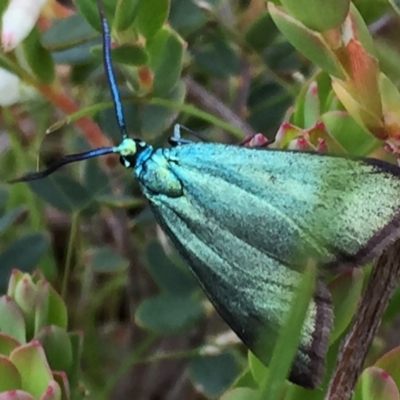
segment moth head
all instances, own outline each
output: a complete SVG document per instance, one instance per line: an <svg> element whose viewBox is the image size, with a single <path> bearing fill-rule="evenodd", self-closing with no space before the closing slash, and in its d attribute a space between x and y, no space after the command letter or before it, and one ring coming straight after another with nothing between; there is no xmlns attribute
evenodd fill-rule
<svg viewBox="0 0 400 400"><path fill-rule="evenodd" d="M120 162L124 167L129 168L134 166L136 162L136 158L141 151L147 147L147 145L144 141L137 139L128 138L124 138L122 142L117 146L117 151L120 155Z"/></svg>

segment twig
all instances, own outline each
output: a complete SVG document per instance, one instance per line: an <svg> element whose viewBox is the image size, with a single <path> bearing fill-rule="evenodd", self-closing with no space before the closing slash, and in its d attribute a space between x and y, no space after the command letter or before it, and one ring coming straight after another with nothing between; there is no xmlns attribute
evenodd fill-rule
<svg viewBox="0 0 400 400"><path fill-rule="evenodd" d="M355 314L350 330L341 345L336 365L330 381L327 394L324 400L347 400L351 398L353 388L362 370L363 364L374 336L378 328L383 314L396 287L400 280L400 241L397 241L380 256L373 266L365 292Z"/></svg>
<svg viewBox="0 0 400 400"><path fill-rule="evenodd" d="M250 63L247 56L243 53L240 57L240 72L238 81L238 85L232 105L232 109L237 115L241 116L246 109L246 106L249 94L251 82L253 77Z"/></svg>
<svg viewBox="0 0 400 400"><path fill-rule="evenodd" d="M243 132L243 136L248 135L255 135L257 132L248 124L244 121L215 96L208 92L192 78L187 75L184 79L188 89L188 95L193 98L194 102L203 109L223 119Z"/></svg>

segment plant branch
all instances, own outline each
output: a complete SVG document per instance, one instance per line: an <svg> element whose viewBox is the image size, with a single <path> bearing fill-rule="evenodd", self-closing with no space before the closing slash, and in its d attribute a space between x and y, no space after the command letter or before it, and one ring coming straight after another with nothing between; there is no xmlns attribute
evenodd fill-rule
<svg viewBox="0 0 400 400"><path fill-rule="evenodd" d="M86 139L92 147L96 148L99 147L106 147L110 145L110 141L102 132L99 127L91 118L84 116L73 122L83 133ZM71 114L79 110L79 106L70 98L62 92L55 90L53 86L38 84L36 83L35 88L40 92L58 108L67 115Z"/></svg>
<svg viewBox="0 0 400 400"><path fill-rule="evenodd" d="M184 79L188 89L188 95L193 99L194 103L200 106L204 110L223 119L228 122L233 126L241 130L244 136L245 134L254 135L257 133L251 126L244 121L216 97L208 92L192 78L187 75Z"/></svg>
<svg viewBox="0 0 400 400"><path fill-rule="evenodd" d="M47 85L40 82L23 68L14 60L9 56L4 56L0 56L0 65L16 75L26 84L32 86L64 113L68 115L78 111L80 107L74 101L65 94L56 89L55 85ZM102 132L99 127L91 118L84 116L73 122L83 133L89 144L93 147L106 147L110 145L110 141Z"/></svg>
<svg viewBox="0 0 400 400"><path fill-rule="evenodd" d="M341 344L335 368L331 378L325 400L347 400L351 398L353 388L362 370L363 364L374 336L379 327L382 316L396 287L400 280L400 240L393 244L382 254L374 264L369 278L367 286L352 322L350 330Z"/></svg>

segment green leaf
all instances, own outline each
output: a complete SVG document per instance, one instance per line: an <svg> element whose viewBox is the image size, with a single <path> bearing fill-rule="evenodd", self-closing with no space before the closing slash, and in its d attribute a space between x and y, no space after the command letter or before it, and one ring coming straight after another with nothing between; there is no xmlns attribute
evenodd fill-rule
<svg viewBox="0 0 400 400"><path fill-rule="evenodd" d="M0 355L7 356L16 348L21 344L18 340L11 336L5 333L1 332L0 333Z"/></svg>
<svg viewBox="0 0 400 400"><path fill-rule="evenodd" d="M225 40L225 38L220 35L214 34L209 38L209 42L201 46L195 47L192 51L193 56L197 64L203 68L209 73L215 74L219 78L226 79L233 75L236 75L239 71L239 64L237 55L232 48L230 43Z"/></svg>
<svg viewBox="0 0 400 400"><path fill-rule="evenodd" d="M244 387L253 389L257 389L259 384L255 381L253 376L249 368L246 368L242 373L236 380L233 385L233 387L238 387L236 388Z"/></svg>
<svg viewBox="0 0 400 400"><path fill-rule="evenodd" d="M79 373L81 366L80 361L81 361L83 346L83 334L80 332L68 332L72 348L72 358L73 362L70 368L67 372L68 378L67 384L69 383L70 387L75 387L78 383L79 377Z"/></svg>
<svg viewBox="0 0 400 400"><path fill-rule="evenodd" d="M82 14L90 25L97 31L101 31L101 24L98 11L96 2L92 1L87 1L73 0L73 2L75 6L79 12L79 14Z"/></svg>
<svg viewBox="0 0 400 400"><path fill-rule="evenodd" d="M166 21L169 12L170 2L169 0L139 0L136 18L135 21L135 25L143 36L148 39L154 36L162 27Z"/></svg>
<svg viewBox="0 0 400 400"><path fill-rule="evenodd" d="M185 37L201 29L209 20L207 14L199 7L197 3L191 1L183 0L175 0L171 2L171 9L169 17L169 21L172 27L177 30L181 34L185 36ZM215 5L221 0L210 0L206 3L211 6Z"/></svg>
<svg viewBox="0 0 400 400"><path fill-rule="evenodd" d="M52 379L54 380L51 380L46 388L44 393L40 399L41 400L61 400L62 398L62 392L60 387L56 380Z"/></svg>
<svg viewBox="0 0 400 400"><path fill-rule="evenodd" d="M167 28L163 28L157 32L153 38L148 43L146 47L149 57L149 65L154 75L153 82L153 94L160 96L166 94L176 85L180 77L183 63L183 43L180 37L173 31Z"/></svg>
<svg viewBox="0 0 400 400"><path fill-rule="evenodd" d="M64 50L55 51L52 53L54 61L58 64L68 64L76 67L93 62L94 58L91 52L92 47L98 43L98 39L93 39L88 41L81 43L75 46L63 49Z"/></svg>
<svg viewBox="0 0 400 400"><path fill-rule="evenodd" d="M369 24L377 20L390 9L390 3L393 4L393 0L385 1L385 2L365 0L353 0L354 5L356 6L362 17L365 22Z"/></svg>
<svg viewBox="0 0 400 400"><path fill-rule="evenodd" d="M112 49L111 50L112 59L114 63L118 63L128 65L138 66L145 65L148 61L148 56L146 52L142 46L135 44L123 44ZM102 58L102 45L96 45L91 48L91 52L94 56L98 58Z"/></svg>
<svg viewBox="0 0 400 400"><path fill-rule="evenodd" d="M244 34L245 39L247 44L253 48L256 51L260 52L266 47L271 44L276 37L279 32L274 24L270 15L268 11L263 11L255 18L247 28Z"/></svg>
<svg viewBox="0 0 400 400"><path fill-rule="evenodd" d="M268 4L268 8L273 19L278 28L295 48L317 65L330 74L341 79L345 79L345 74L336 56L326 43L320 34L311 30L289 15L285 13L282 9L269 2Z"/></svg>
<svg viewBox="0 0 400 400"><path fill-rule="evenodd" d="M61 19L56 19L48 29L42 34L42 44L50 51L61 51L98 37L99 35L97 31L93 29L83 17L79 14L74 14Z"/></svg>
<svg viewBox="0 0 400 400"><path fill-rule="evenodd" d="M0 15L2 15L8 6L8 2L4 1L0 1Z"/></svg>
<svg viewBox="0 0 400 400"><path fill-rule="evenodd" d="M66 329L68 324L68 315L67 308L65 303L61 297L52 286L49 286L49 295L48 310L47 325L55 325L61 328Z"/></svg>
<svg viewBox="0 0 400 400"><path fill-rule="evenodd" d="M77 387L76 382L72 383L72 382L68 380L68 376L66 375L64 371L53 371L53 378L55 382L57 382L58 385L61 391L61 396L56 399L57 400L61 397L62 400L75 399L77 400L82 398L82 396L74 397L75 393L74 392L79 392L79 387ZM71 395L71 388L73 389L73 395Z"/></svg>
<svg viewBox="0 0 400 400"><path fill-rule="evenodd" d="M12 298L13 298L15 294L15 290L19 282L25 275L25 273L15 268L16 269L12 269L9 279L6 294Z"/></svg>
<svg viewBox="0 0 400 400"><path fill-rule="evenodd" d="M142 135L150 140L155 140L170 127L179 114L178 108L169 108L159 105L154 105L150 104L143 107L142 111L140 115L142 122ZM179 106L184 103L186 93L186 89L185 85L182 81L178 81L177 85L163 98L172 101Z"/></svg>
<svg viewBox="0 0 400 400"><path fill-rule="evenodd" d="M178 333L186 330L193 326L200 318L203 314L203 307L200 301L189 297L180 297L167 294L162 294L146 299L139 304L135 314L135 320L140 326L163 335L168 334Z"/></svg>
<svg viewBox="0 0 400 400"><path fill-rule="evenodd" d="M257 391L253 389L241 387L240 388L236 388L224 394L220 399L221 400L255 400L258 398Z"/></svg>
<svg viewBox="0 0 400 400"><path fill-rule="evenodd" d="M21 280L17 284L15 289L14 298L15 301L21 310L25 320L26 340L31 340L34 334L35 330L35 315L36 303L38 295L38 291L37 287L33 282L31 277L29 274L25 274Z"/></svg>
<svg viewBox="0 0 400 400"><path fill-rule="evenodd" d="M400 309L400 287L398 286L394 293L388 306L386 309L382 319L382 325L391 324L392 324L394 318L397 318L399 307Z"/></svg>
<svg viewBox="0 0 400 400"><path fill-rule="evenodd" d="M121 140L121 136L120 132L115 115L114 110L110 103L106 103L100 108L96 109L96 105L94 105L94 112L100 111L97 116L97 120L103 132L111 139L115 142L119 142ZM135 132L138 130L138 126L140 126L138 122L138 106L132 102L124 102L123 100L122 109L125 116L125 121L128 132ZM121 94L122 99L124 98L124 94L122 91Z"/></svg>
<svg viewBox="0 0 400 400"><path fill-rule="evenodd" d="M400 346L398 346L386 353L377 360L374 365L382 369L388 373L392 377L396 384L400 390Z"/></svg>
<svg viewBox="0 0 400 400"><path fill-rule="evenodd" d="M22 385L21 384L21 378L17 368L14 365L6 356L0 355L0 392L4 392L10 390L21 389Z"/></svg>
<svg viewBox="0 0 400 400"><path fill-rule="evenodd" d="M48 325L49 303L49 296L50 284L43 278L36 283L37 292L36 293L35 305L34 318L34 337L38 331L42 329L44 326Z"/></svg>
<svg viewBox="0 0 400 400"><path fill-rule="evenodd" d="M30 394L23 390L14 390L16 391L12 391L12 396L11 400L38 400L31 396ZM9 393L10 392L6 392L4 393L0 393L0 400L10 400Z"/></svg>
<svg viewBox="0 0 400 400"><path fill-rule="evenodd" d="M387 76L380 72L379 79L380 94L381 96L383 113L387 121L391 121L392 118L395 121L397 117L400 104L400 95L399 91L396 86Z"/></svg>
<svg viewBox="0 0 400 400"><path fill-rule="evenodd" d="M36 26L30 33L26 39L22 43L22 48L27 62L32 71L40 82L48 84L54 80L55 74L55 70L53 60L50 52L43 47L40 41L40 32Z"/></svg>
<svg viewBox="0 0 400 400"><path fill-rule="evenodd" d="M339 143L347 152L348 154L360 156L368 156L373 151L383 144L380 141L371 135L365 128L360 125L345 111L329 111L322 115L322 120L327 130Z"/></svg>
<svg viewBox="0 0 400 400"><path fill-rule="evenodd" d="M400 77L400 72L398 68L400 61L400 55L397 50L395 46L383 38L374 38L376 48L377 56L379 62L380 70L393 82L397 82Z"/></svg>
<svg viewBox="0 0 400 400"><path fill-rule="evenodd" d="M129 261L119 254L115 252L109 247L99 248L89 250L86 255L88 259L88 266L96 272L108 273L125 270L129 266Z"/></svg>
<svg viewBox="0 0 400 400"><path fill-rule="evenodd" d="M0 287L5 288L13 268L17 268L26 272L30 272L35 268L39 266L39 262L42 257L48 248L50 243L50 241L47 235L43 233L31 233L21 237L10 245L0 256Z"/></svg>
<svg viewBox="0 0 400 400"><path fill-rule="evenodd" d="M159 287L166 292L180 296L188 295L198 288L198 284L193 276L187 268L184 270L170 260L158 242L152 242L146 247L147 267L150 274Z"/></svg>
<svg viewBox="0 0 400 400"><path fill-rule="evenodd" d="M146 52L142 46L134 44L124 44L112 49L112 57L114 62L129 65L138 66L145 65L148 61L148 56Z"/></svg>
<svg viewBox="0 0 400 400"><path fill-rule="evenodd" d="M345 19L349 11L350 0L335 0L331 1L321 0L281 0L282 5L286 8L289 13L308 27L314 30L321 32L338 27Z"/></svg>
<svg viewBox="0 0 400 400"><path fill-rule="evenodd" d="M26 334L25 323L22 311L12 298L8 296L1 296L0 299L0 332L10 336L16 340L20 343L26 343Z"/></svg>
<svg viewBox="0 0 400 400"><path fill-rule="evenodd" d="M71 65L70 79L72 84L77 86L85 84L91 77L93 72L97 70L99 64L93 60L88 60L82 64ZM81 107L78 113L84 112ZM66 118L70 119L71 114ZM72 113L75 114L77 113Z"/></svg>
<svg viewBox="0 0 400 400"><path fill-rule="evenodd" d="M39 398L44 392L47 386L52 379L52 373L47 363L45 354L42 347L38 341L34 341L24 345L23 345L14 350L10 355L10 359L18 369L21 377L22 389L32 394L35 398Z"/></svg>
<svg viewBox="0 0 400 400"><path fill-rule="evenodd" d="M42 180L32 181L28 183L30 188L34 192L44 200L59 210L64 212L71 213L78 210L82 210L90 206L93 202L94 198L80 183L64 173L65 172L58 172L50 177Z"/></svg>
<svg viewBox="0 0 400 400"><path fill-rule="evenodd" d="M46 355L47 360L51 369L53 370L66 371L70 369L73 361L72 356L72 348L70 339L68 334L65 330L55 326L46 326L39 331L36 337L41 343Z"/></svg>
<svg viewBox="0 0 400 400"><path fill-rule="evenodd" d="M110 181L110 178L99 165L98 159L90 159L83 163L82 164L82 171L84 187L91 195L95 197L103 195L107 195L112 192Z"/></svg>
<svg viewBox="0 0 400 400"><path fill-rule="evenodd" d="M1 233L16 222L16 221L21 215L25 210L25 207L21 206L17 206L9 211L1 217L0 218L0 233Z"/></svg>
<svg viewBox="0 0 400 400"><path fill-rule="evenodd" d="M305 94L303 110L304 114L304 128L308 128L312 126L319 120L320 114L320 109L321 107L318 94L318 86L315 81L311 82Z"/></svg>
<svg viewBox="0 0 400 400"><path fill-rule="evenodd" d="M4 208L6 204L7 200L9 196L9 192L7 188L4 186L0 184L0 210L1 212Z"/></svg>
<svg viewBox="0 0 400 400"><path fill-rule="evenodd" d="M375 57L376 55L375 44L368 27L362 16L354 4L350 3L350 13L352 20L352 30L354 30L353 34L356 40L358 40L365 49L369 54Z"/></svg>
<svg viewBox="0 0 400 400"><path fill-rule="evenodd" d="M251 373L255 382L259 385L264 379L268 372L268 370L266 366L250 351L248 351L248 361Z"/></svg>
<svg viewBox="0 0 400 400"><path fill-rule="evenodd" d="M382 369L374 366L365 369L361 375L355 387L352 399L355 400L399 400L400 398L399 392L394 381L388 373Z"/></svg>
<svg viewBox="0 0 400 400"><path fill-rule="evenodd" d="M338 101L336 98L332 89L331 80L329 74L321 70L315 76L315 80L318 86L318 95L320 100L321 108L321 113L331 110L330 106L331 106L334 100L336 101L335 108L333 109L337 109L338 105Z"/></svg>
<svg viewBox="0 0 400 400"><path fill-rule="evenodd" d="M300 342L300 335L303 324L314 290L316 278L316 269L313 265L309 265L306 269L294 298L293 304L287 319L280 332L269 366L267 375L260 387L259 399L278 399L284 386L295 354Z"/></svg>
<svg viewBox="0 0 400 400"><path fill-rule="evenodd" d="M131 26L134 21L137 14L139 4L140 0L118 0L115 14L113 22L113 28L117 31L122 31L127 29Z"/></svg>
<svg viewBox="0 0 400 400"><path fill-rule="evenodd" d="M22 78L21 73L21 72L18 65L15 64L8 59L6 55L1 52L0 53L0 67L10 72L20 78Z"/></svg>
<svg viewBox="0 0 400 400"><path fill-rule="evenodd" d="M230 387L240 372L240 368L234 355L229 352L225 352L218 355L208 356L197 356L191 359L188 366L190 378L195 386L195 387L200 388L201 392L207 396L213 398L218 397Z"/></svg>

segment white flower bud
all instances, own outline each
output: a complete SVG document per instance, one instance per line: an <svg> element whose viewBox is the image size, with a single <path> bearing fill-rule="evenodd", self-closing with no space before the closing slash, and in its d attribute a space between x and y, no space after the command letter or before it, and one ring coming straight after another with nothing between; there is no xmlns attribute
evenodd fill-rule
<svg viewBox="0 0 400 400"><path fill-rule="evenodd" d="M0 106L9 106L14 104L25 100L32 96L34 89L22 83L20 79L15 75L8 71L4 69L0 68Z"/></svg>
<svg viewBox="0 0 400 400"><path fill-rule="evenodd" d="M10 1L2 17L2 25L1 40L4 51L12 51L22 40L26 38L36 23L41 9L47 0L10 0Z"/></svg>

